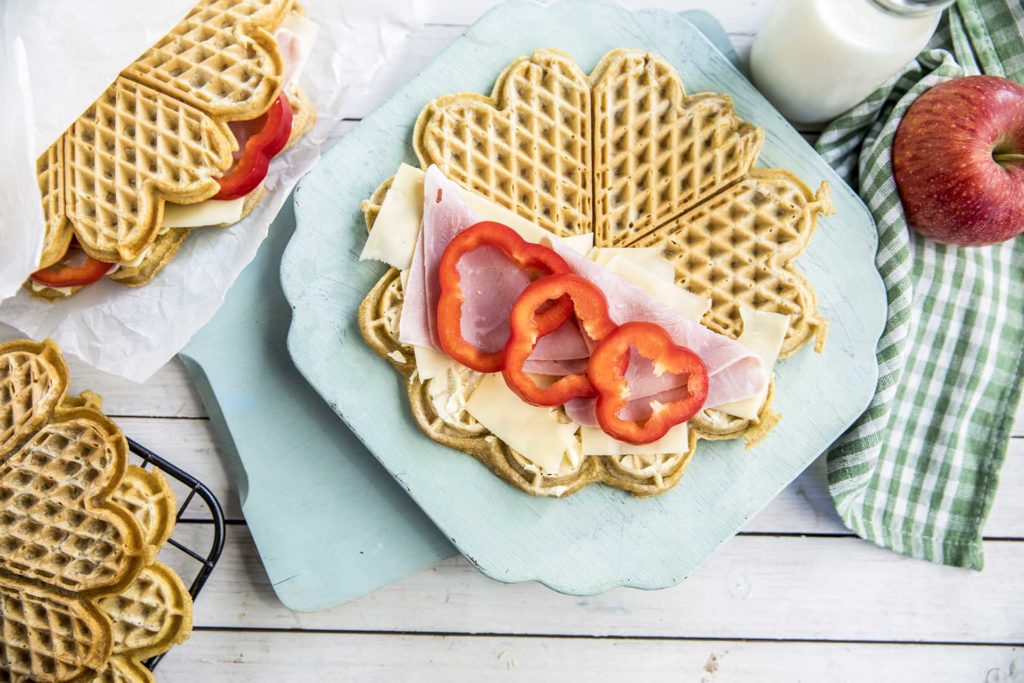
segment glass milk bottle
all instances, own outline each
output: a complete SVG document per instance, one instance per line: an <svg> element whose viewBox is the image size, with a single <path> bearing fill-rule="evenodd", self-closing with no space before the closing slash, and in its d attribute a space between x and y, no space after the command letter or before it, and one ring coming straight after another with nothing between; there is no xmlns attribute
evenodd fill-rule
<svg viewBox="0 0 1024 683"><path fill-rule="evenodd" d="M752 78L763 94L794 124L819 127L859 102L916 56L934 33L943 11L954 0L781 0L773 14L754 40L750 61Z"/></svg>

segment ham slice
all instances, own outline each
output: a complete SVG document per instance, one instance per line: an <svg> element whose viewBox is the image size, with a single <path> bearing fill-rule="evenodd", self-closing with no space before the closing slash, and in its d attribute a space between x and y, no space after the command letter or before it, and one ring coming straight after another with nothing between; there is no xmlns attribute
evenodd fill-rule
<svg viewBox="0 0 1024 683"><path fill-rule="evenodd" d="M553 240L552 247L568 262L575 272L594 284L605 293L611 318L618 324L635 321L655 322L667 330L676 344L692 349L702 360L709 374L709 389L706 406L715 406L759 394L766 386L769 378L759 357L734 340L714 332L654 299L648 292ZM651 363L633 352L626 375L632 399L620 414L626 419L641 419L649 414L649 402L658 395L667 398L666 393L685 385L685 377L668 374L654 376ZM576 399L565 408L571 419L592 427L593 399ZM627 413L639 414L638 418L626 418Z"/></svg>
<svg viewBox="0 0 1024 683"><path fill-rule="evenodd" d="M433 166L427 170L424 186L424 209L420 232L409 273L399 325L399 338L401 342L439 350L436 323L436 309L440 294L438 272L440 260L446 247L455 236L478 221L478 217L463 201L458 187ZM491 247L481 247L460 258L458 268L465 297L461 325L464 338L488 352L501 350L509 336L508 318L512 307L529 282L529 277L499 251ZM533 368L528 362L527 370L541 374L571 374L578 365L559 361L585 359L589 356L589 350L575 323L569 323L542 339L529 360L541 363Z"/></svg>
<svg viewBox="0 0 1024 683"><path fill-rule="evenodd" d="M552 236L551 245L569 264L575 272L599 287L606 294L612 319L617 323L644 320L664 326L676 343L689 348L700 356L709 372L708 406L715 406L760 394L769 381L760 359L736 341L714 332L654 299L648 292L581 255L560 240ZM462 199L459 188L436 168L430 167L425 177L423 221L406 285L399 332L401 342L439 350L436 326L436 308L439 295L438 266L445 248L456 235L479 220ZM464 256L459 263L459 272L466 298L461 323L464 338L488 351L499 350L508 339L508 319L511 308L529 282L528 276L495 248L483 247ZM571 321L542 339L524 367L528 372L547 375L565 375L584 371L589 353L588 341ZM678 396L685 379L674 375L654 376L651 364L634 352L626 375L633 399L621 413L625 419L641 419L648 414L651 398ZM581 424L597 425L593 418L593 399L570 402L566 411Z"/></svg>

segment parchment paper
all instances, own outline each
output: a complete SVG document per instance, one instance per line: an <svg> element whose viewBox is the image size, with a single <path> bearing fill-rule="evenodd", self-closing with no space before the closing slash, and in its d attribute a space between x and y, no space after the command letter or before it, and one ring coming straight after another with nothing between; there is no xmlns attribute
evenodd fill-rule
<svg viewBox="0 0 1024 683"><path fill-rule="evenodd" d="M255 254L272 221L300 177L318 160L322 148L337 136L348 103L363 95L376 72L398 52L408 35L421 25L418 0L390 0L386 3L368 3L362 0L304 0L303 5L321 30L299 81L318 111L318 125L297 144L272 162L265 184L268 194L247 218L228 229L210 228L194 231L180 252L150 285L134 289L104 279L65 301L50 303L31 297L20 285L35 268L41 246L42 216L35 176L35 159L102 91L116 74L175 24L193 3L181 0L139 3L135 0L106 0L83 3L78 0L14 1L3 4L2 51L0 66L0 94L8 104L8 126L0 126L0 146L8 152L0 162L0 297L9 297L0 306L0 320L37 339L52 337L69 353L100 369L141 383L172 357L213 316L233 282Z"/></svg>

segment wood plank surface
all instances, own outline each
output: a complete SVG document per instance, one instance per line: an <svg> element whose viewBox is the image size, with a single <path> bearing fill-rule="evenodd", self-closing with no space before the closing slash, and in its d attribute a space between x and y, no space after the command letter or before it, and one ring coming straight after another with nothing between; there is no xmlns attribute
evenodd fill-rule
<svg viewBox="0 0 1024 683"><path fill-rule="evenodd" d="M803 643L683 640L685 641L511 637L482 637L258 632L239 637L239 633L200 631L173 652L160 664L159 675L164 681L194 681L200 671L204 679L228 682L291 681L429 682L528 681L532 683L565 683L569 681L644 681L648 683L691 681L705 683L790 683L798 681L840 683L926 681L930 683L997 682L1019 680L1010 672L1021 671L1022 648L991 646L901 646L877 644Z"/></svg>
<svg viewBox="0 0 1024 683"><path fill-rule="evenodd" d="M536 583L501 585L483 576L462 558L448 560L345 605L312 613L295 613L283 607L274 596L244 525L230 526L226 551L196 606L197 625L242 629L297 629L392 632L613 636L677 638L795 639L851 641L993 643L1024 643L1024 542L991 541L986 543L986 569L980 572L944 567L898 555L853 537L738 536L729 541L684 583L666 590L650 592L621 588L597 596L577 597L557 594ZM187 540L203 532L198 525L182 525L175 537Z"/></svg>
<svg viewBox="0 0 1024 683"><path fill-rule="evenodd" d="M478 681L486 677L528 681L768 681L981 681L1003 683L1024 680L1024 486L1024 405L1018 411L1007 461L986 532L986 569L980 573L942 567L892 554L851 536L835 513L825 486L825 464L821 458L682 585L655 593L621 589L587 599L558 595L536 584L506 585L486 579L463 558L454 558L348 604L313 614L291 613L275 599L242 516L234 481L215 443L205 411L181 362L172 361L143 386L106 376L70 358L74 390L89 388L105 396L105 409L134 437L205 481L221 499L230 522L224 556L196 605L196 631L186 644L174 648L157 670L161 681ZM498 0L449 0L421 3L423 25L375 82L373 90L349 103L347 129L382 102ZM742 58L777 0L620 0L626 7L710 10L723 22ZM210 525L182 522L174 536L188 543L208 542ZM187 575L193 565L169 549L162 557Z"/></svg>

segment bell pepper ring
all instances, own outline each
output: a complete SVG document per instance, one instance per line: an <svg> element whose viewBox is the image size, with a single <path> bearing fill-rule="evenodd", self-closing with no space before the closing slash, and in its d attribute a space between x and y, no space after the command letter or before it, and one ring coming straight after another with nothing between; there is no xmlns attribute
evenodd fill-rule
<svg viewBox="0 0 1024 683"><path fill-rule="evenodd" d="M234 121L227 123L238 143L239 149L234 154L235 162L226 175L218 179L220 190L212 199L229 200L245 196L257 187L266 176L270 160L284 149L291 134L293 119L291 106L285 94L281 93L268 110L258 118L247 121Z"/></svg>
<svg viewBox="0 0 1024 683"><path fill-rule="evenodd" d="M74 240L60 261L48 267L35 272L29 278L35 282L42 285L55 288L76 287L90 285L103 277L113 268L114 264L100 261L89 256Z"/></svg>
<svg viewBox="0 0 1024 683"><path fill-rule="evenodd" d="M615 439L637 445L651 443L661 438L674 426L690 420L703 406L708 394L708 375L704 363L692 350L675 344L666 330L660 326L650 322L631 322L622 325L602 340L593 351L588 366L587 374L597 392L596 413L598 422L602 430ZM640 355L653 363L655 373L687 374L685 397L666 403L651 401L652 414L643 421L626 420L619 418L619 412L629 400L629 389L625 374L628 367L631 348L635 348Z"/></svg>
<svg viewBox="0 0 1024 683"><path fill-rule="evenodd" d="M568 273L570 269L567 263L553 250L545 246L528 242L512 229L500 223L485 220L470 226L454 237L443 252L438 271L440 293L437 309L437 325L438 339L442 350L453 359L478 372L492 373L502 370L505 349L487 353L464 338L461 327L462 310L465 299L457 266L463 256L483 246L488 246L498 249L518 267L531 275L545 276L557 273ZM572 307L570 301L561 301L547 308L541 315L544 326L552 331L569 319Z"/></svg>
<svg viewBox="0 0 1024 683"><path fill-rule="evenodd" d="M592 397L597 393L587 374L571 374L559 378L547 387L541 387L524 371L524 365L542 337L558 328L549 321L536 313L548 303L568 298L578 321L586 334L595 341L600 341L617 329L609 315L607 301L600 289L576 274L558 274L536 280L525 289L513 307L510 317L510 337L506 345L503 376L510 389L526 402L540 406L558 406L573 398Z"/></svg>

